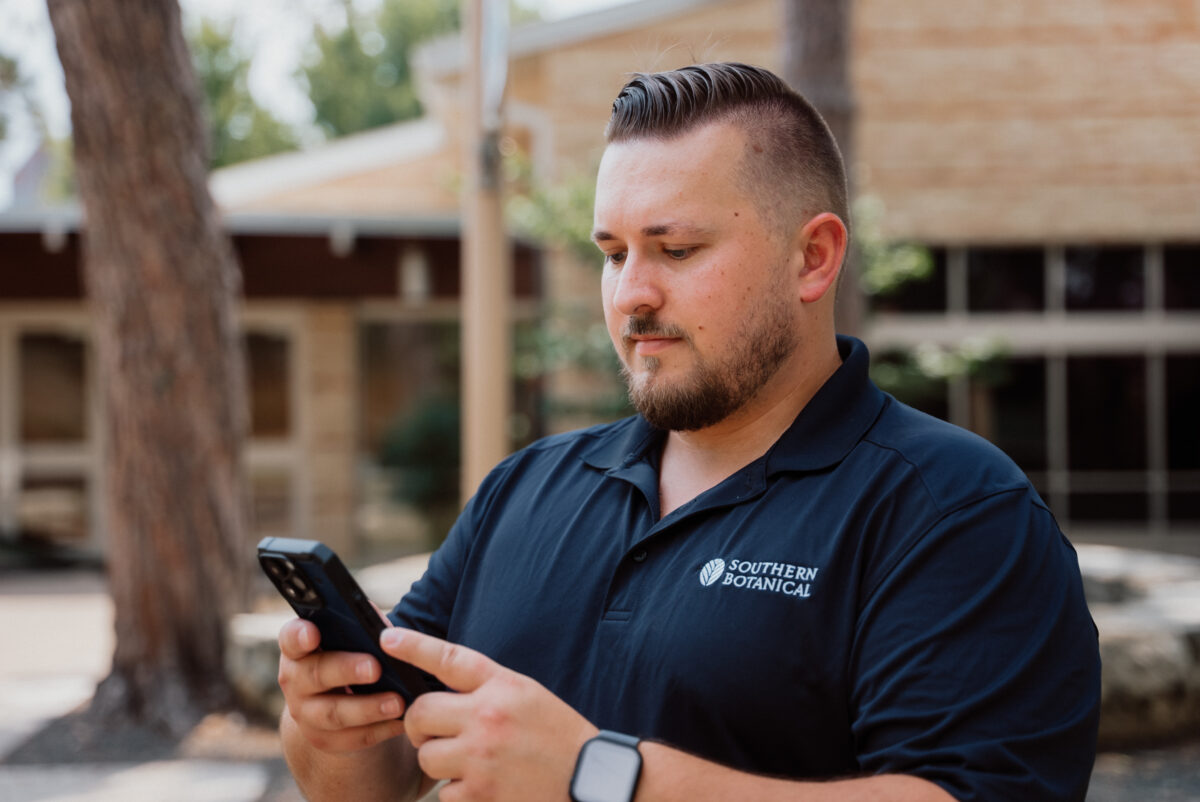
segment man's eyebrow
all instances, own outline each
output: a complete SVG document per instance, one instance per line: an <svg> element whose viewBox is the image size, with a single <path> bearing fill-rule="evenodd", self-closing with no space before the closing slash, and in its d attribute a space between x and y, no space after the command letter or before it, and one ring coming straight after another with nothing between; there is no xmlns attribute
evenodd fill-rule
<svg viewBox="0 0 1200 802"><path fill-rule="evenodd" d="M685 236L703 239L713 236L713 229L689 223L668 222L660 224L648 226L642 229L642 234L649 237L664 236Z"/></svg>
<svg viewBox="0 0 1200 802"><path fill-rule="evenodd" d="M655 237L671 235L684 235L692 237L703 238L711 236L712 230L705 227L680 223L663 223L644 227L641 231L642 236ZM617 239L616 235L604 230L596 230L592 232L591 239L595 242L613 241Z"/></svg>

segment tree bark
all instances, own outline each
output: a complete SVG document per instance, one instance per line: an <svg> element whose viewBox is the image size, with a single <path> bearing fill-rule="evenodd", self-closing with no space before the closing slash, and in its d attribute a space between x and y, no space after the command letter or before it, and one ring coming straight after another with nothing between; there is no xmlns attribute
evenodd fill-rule
<svg viewBox="0 0 1200 802"><path fill-rule="evenodd" d="M207 187L207 148L198 90L183 36L177 0L47 0L71 104L77 179L84 210L84 278L92 314L95 354L104 403L104 489L107 499L108 568L116 615L116 645L111 675L99 687L92 707L181 736L201 715L233 703L224 668L226 620L244 604L252 556L247 536L247 507L240 452L247 425L244 361L237 318L241 275Z"/></svg>
<svg viewBox="0 0 1200 802"><path fill-rule="evenodd" d="M855 149L854 135L856 108L850 75L852 30L852 0L788 0L784 5L784 79L813 104L826 120L840 148L846 167L852 199L855 191ZM839 287L837 310L840 331L856 334L862 331L865 303L854 272L853 250L848 258Z"/></svg>

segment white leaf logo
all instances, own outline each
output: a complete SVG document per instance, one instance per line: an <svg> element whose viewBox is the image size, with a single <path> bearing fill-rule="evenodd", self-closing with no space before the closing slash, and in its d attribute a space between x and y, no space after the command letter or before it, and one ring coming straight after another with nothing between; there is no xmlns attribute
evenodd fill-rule
<svg viewBox="0 0 1200 802"><path fill-rule="evenodd" d="M716 582L722 575L725 569L725 563L723 559L719 558L714 558L705 564L700 572L700 582L705 586L710 586Z"/></svg>

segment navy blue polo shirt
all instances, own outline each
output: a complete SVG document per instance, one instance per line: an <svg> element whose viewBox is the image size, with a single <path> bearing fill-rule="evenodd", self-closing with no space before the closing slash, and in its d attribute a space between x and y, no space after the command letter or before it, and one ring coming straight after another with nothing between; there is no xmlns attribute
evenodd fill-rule
<svg viewBox="0 0 1200 802"><path fill-rule="evenodd" d="M1002 452L979 437L902 405L869 382L867 350L858 340L838 338L844 362L767 454L663 518L659 515L658 468L665 435L638 417L540 441L503 461L483 483L421 579L392 612L393 621L469 646L542 683L598 726L668 743L702 757L748 771L799 779L902 772L932 780L961 800L1083 800L1094 754L1099 702L1099 662L1096 631L1085 604L1075 553L1024 476Z"/></svg>

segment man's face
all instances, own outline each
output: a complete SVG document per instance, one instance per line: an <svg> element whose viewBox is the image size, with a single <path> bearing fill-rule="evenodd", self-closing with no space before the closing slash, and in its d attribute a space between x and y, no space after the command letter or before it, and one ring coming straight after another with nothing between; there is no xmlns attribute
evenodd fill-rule
<svg viewBox="0 0 1200 802"><path fill-rule="evenodd" d="M730 125L714 123L669 141L637 140L610 145L603 156L597 183L594 238L606 257L602 284L604 310L609 333L621 361L634 405L653 424L671 430L696 430L718 423L744 407L766 389L798 346L797 310L800 304L793 279L800 267L792 263L791 238L765 224L738 171L746 144L742 131Z"/></svg>

